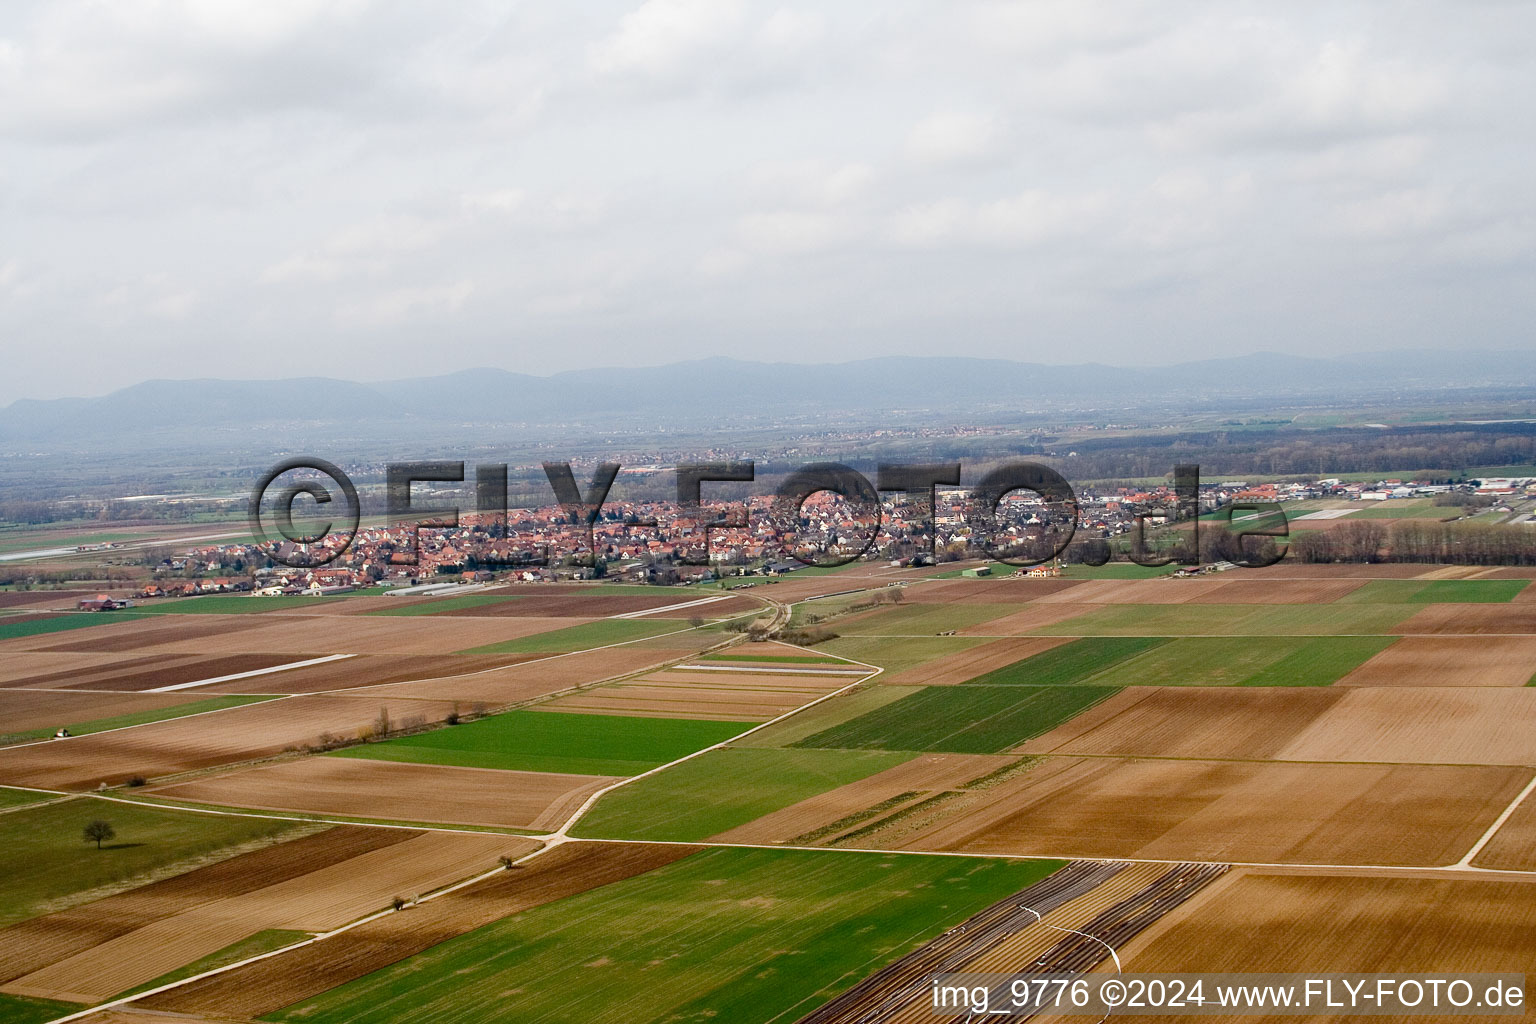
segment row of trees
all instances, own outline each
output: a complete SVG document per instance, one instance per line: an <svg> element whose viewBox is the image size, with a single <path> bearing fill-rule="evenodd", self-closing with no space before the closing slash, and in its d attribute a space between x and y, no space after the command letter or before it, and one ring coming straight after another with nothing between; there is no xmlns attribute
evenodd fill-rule
<svg viewBox="0 0 1536 1024"><path fill-rule="evenodd" d="M1468 522L1443 523L1422 520L1378 521L1364 520L1345 523L1328 530L1302 534L1292 538L1290 556L1304 562L1391 562L1505 566L1536 566L1536 530L1526 526Z"/></svg>

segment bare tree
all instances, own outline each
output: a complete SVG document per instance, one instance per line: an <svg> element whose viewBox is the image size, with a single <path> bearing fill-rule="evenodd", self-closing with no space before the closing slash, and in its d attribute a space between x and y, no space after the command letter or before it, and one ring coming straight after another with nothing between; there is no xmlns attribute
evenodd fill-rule
<svg viewBox="0 0 1536 1024"><path fill-rule="evenodd" d="M83 830L83 841L96 843L98 849L102 849L102 843L116 837L115 830L111 824L104 820L96 819L86 824Z"/></svg>

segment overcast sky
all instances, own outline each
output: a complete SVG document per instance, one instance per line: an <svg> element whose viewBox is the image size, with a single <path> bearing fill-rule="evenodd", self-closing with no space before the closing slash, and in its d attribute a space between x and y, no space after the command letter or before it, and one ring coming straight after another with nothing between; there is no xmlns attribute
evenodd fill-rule
<svg viewBox="0 0 1536 1024"><path fill-rule="evenodd" d="M0 401L105 392L148 377L333 375L368 380L491 365L540 373L587 366L659 363L714 354L787 361L831 361L894 353L999 356L1047 362L1157 363L1261 350L1316 354L1399 348L1529 347L1535 294L1536 6L1520 2L1133 3L875 0L794 6L713 0L420 4L295 0L8 0L0 10Z"/></svg>

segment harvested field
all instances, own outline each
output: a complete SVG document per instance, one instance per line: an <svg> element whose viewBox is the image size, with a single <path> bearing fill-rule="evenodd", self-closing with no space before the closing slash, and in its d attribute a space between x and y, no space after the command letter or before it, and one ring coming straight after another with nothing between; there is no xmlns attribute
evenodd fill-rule
<svg viewBox="0 0 1536 1024"><path fill-rule="evenodd" d="M1479 867L1536 872L1536 795L1528 794L1471 863Z"/></svg>
<svg viewBox="0 0 1536 1024"><path fill-rule="evenodd" d="M1169 915L1122 950L1128 972L1307 972L1320 970L1356 972L1528 972L1536 947L1536 934L1527 925L1536 915L1536 884L1473 877L1443 878L1340 876L1253 871L1236 871L1204 897ZM1371 1020L1405 1023L1426 1021L1428 1016L1375 1016ZM1253 1016L1205 1016L1200 1019L1235 1024L1253 1021ZM1169 1021L1167 1017L1144 1017L1148 1021Z"/></svg>
<svg viewBox="0 0 1536 1024"><path fill-rule="evenodd" d="M1339 679L1337 685L1418 687L1481 686L1524 686L1536 675L1536 637L1435 637L1407 636Z"/></svg>
<svg viewBox="0 0 1536 1024"><path fill-rule="evenodd" d="M587 684L637 673L653 667L692 656L700 647L648 648L631 645L563 655L543 655L505 668L462 675L370 686L353 692L363 695L448 699L486 703L494 707L528 700ZM699 636L700 646L716 641L714 636ZM694 633L667 640L677 643Z"/></svg>
<svg viewBox="0 0 1536 1024"><path fill-rule="evenodd" d="M837 833L855 827L861 815L874 813L871 809L893 801L903 804L924 798L936 791L953 789L1020 761L1015 755L925 754L850 784L814 796L712 837L712 841L748 844L790 843L805 845L834 837ZM829 830L826 836L812 838L816 831ZM846 829L831 827L846 822Z"/></svg>
<svg viewBox="0 0 1536 1024"><path fill-rule="evenodd" d="M88 1003L110 997L238 941L261 929L322 932L388 906L392 896L424 893L495 866L497 856L525 854L536 846L531 840L488 834L428 832L242 894L216 898L170 917L157 920L5 984L0 990L19 995Z"/></svg>
<svg viewBox="0 0 1536 1024"><path fill-rule="evenodd" d="M1302 731L1275 755L1279 759L1374 761L1423 763L1528 765L1536 762L1536 688L1361 688L1342 690L1342 699Z"/></svg>
<svg viewBox="0 0 1536 1024"><path fill-rule="evenodd" d="M1516 634L1536 634L1536 602L1514 602L1507 604L1433 604L1425 607L1397 625L1392 631L1400 634L1459 635Z"/></svg>
<svg viewBox="0 0 1536 1024"><path fill-rule="evenodd" d="M531 859L522 867L415 907L405 913L389 915L305 949L271 958L149 998L134 1005L177 1013L242 1018L257 1017L363 977L455 937L529 909L648 872L695 853L699 848L679 845L605 844L572 842Z"/></svg>
<svg viewBox="0 0 1536 1024"><path fill-rule="evenodd" d="M943 656L911 668L877 677L879 683L891 685L956 685L1069 642L1066 638L1021 637L999 639Z"/></svg>
<svg viewBox="0 0 1536 1024"><path fill-rule="evenodd" d="M1023 609L979 624L958 629L958 633L963 636L1010 636L1023 635L1073 619L1095 610L1096 606L1061 603L1046 603L1042 601L1030 604Z"/></svg>
<svg viewBox="0 0 1536 1024"><path fill-rule="evenodd" d="M238 655L222 657L180 656L144 656L114 659L111 655L87 655L33 654L20 656L38 665L38 659L57 658L78 659L84 657L102 660L89 667L80 663L67 667L39 665L39 670L2 685L10 687L72 688L85 690L140 691L279 666L294 660L284 655ZM256 684L245 681L246 693Z"/></svg>
<svg viewBox="0 0 1536 1024"><path fill-rule="evenodd" d="M1327 604L1345 597L1367 585L1368 581L1361 579L1239 579L1223 581L1220 587L1195 597L1191 603L1200 604Z"/></svg>
<svg viewBox="0 0 1536 1024"><path fill-rule="evenodd" d="M1212 576L1204 576L1191 579L1178 579L1171 576L1162 576L1157 578L1138 580L1098 580L1086 582L1080 586L1056 596L1042 599L1042 603L1101 604L1186 604L1223 588L1230 581Z"/></svg>
<svg viewBox="0 0 1536 1024"><path fill-rule="evenodd" d="M965 604L970 603L1023 603L1078 587L1083 581L1057 578L1033 579L974 580L962 578L927 582L904 590L905 600L915 603Z"/></svg>
<svg viewBox="0 0 1536 1024"><path fill-rule="evenodd" d="M394 820L539 829L555 827L592 792L616 780L610 777L497 770L355 758L310 757L152 789L153 793L169 798L221 805Z"/></svg>
<svg viewBox="0 0 1536 1024"><path fill-rule="evenodd" d="M210 900L240 895L412 838L418 832L337 825L311 835L267 847L65 910L25 921L0 931L0 982L8 982L157 921L183 913Z"/></svg>
<svg viewBox="0 0 1536 1024"><path fill-rule="evenodd" d="M860 844L906 849L954 850L972 853L1308 864L1444 865L1459 860L1531 777L1530 769L1496 767L1270 763L1049 757L1032 770L1010 778L980 794L963 795L862 838Z"/></svg>
<svg viewBox="0 0 1536 1024"><path fill-rule="evenodd" d="M314 693L399 682L430 681L479 672L533 660L543 656L534 654L480 655L444 655L354 656L345 660L300 668L243 680L235 680L194 688L196 693L236 693L255 692L275 694Z"/></svg>
<svg viewBox="0 0 1536 1024"><path fill-rule="evenodd" d="M205 695L178 693L164 694L81 692L52 690L5 689L0 691L0 727L6 735L29 732L40 729L54 730L60 726L187 705L206 699Z"/></svg>
<svg viewBox="0 0 1536 1024"><path fill-rule="evenodd" d="M383 708L396 723L416 715L438 722L454 709L453 703L394 698L319 695L288 697L190 719L172 720L133 728L0 751L0 782L26 786L69 789L93 788L99 783L120 784L132 774L151 778L275 755L290 747L316 743L323 732L341 737L355 736L360 728L371 726ZM0 696L36 692L12 690Z"/></svg>

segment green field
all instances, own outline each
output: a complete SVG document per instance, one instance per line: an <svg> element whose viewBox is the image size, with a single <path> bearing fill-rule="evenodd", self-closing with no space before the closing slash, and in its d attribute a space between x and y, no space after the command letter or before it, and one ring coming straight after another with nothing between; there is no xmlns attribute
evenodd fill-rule
<svg viewBox="0 0 1536 1024"><path fill-rule="evenodd" d="M1353 512L1346 518L1353 519L1386 519L1409 518L1442 519L1451 517L1459 514L1459 509L1446 506L1434 506L1432 499L1390 499Z"/></svg>
<svg viewBox="0 0 1536 1024"><path fill-rule="evenodd" d="M1170 642L1167 638L1147 637L1091 637L1075 641L968 680L967 684L1012 684L1057 685L1076 683L1151 649Z"/></svg>
<svg viewBox="0 0 1536 1024"><path fill-rule="evenodd" d="M1027 687L997 686L938 686L925 688L854 719L801 740L794 746L810 748L867 749L902 751L941 751L963 753L993 753L1007 750L1066 721L1092 705L1118 691L1112 687L1078 685Z"/></svg>
<svg viewBox="0 0 1536 1024"><path fill-rule="evenodd" d="M474 593L456 597L433 598L420 602L402 602L399 607L385 608L365 613L376 616L426 616L451 613L460 610L498 604L510 601L527 599L516 595Z"/></svg>
<svg viewBox="0 0 1536 1024"><path fill-rule="evenodd" d="M726 748L708 753L605 794L571 832L586 837L681 841L699 841L807 798L866 777L910 759L911 753Z"/></svg>
<svg viewBox="0 0 1536 1024"><path fill-rule="evenodd" d="M1020 606L1016 604L904 604L845 621L836 627L838 631L847 635L879 636L884 635L929 635L973 626L1018 611Z"/></svg>
<svg viewBox="0 0 1536 1024"><path fill-rule="evenodd" d="M477 654L568 652L635 641L665 633L687 629L685 625L677 620L627 619L613 619L609 618L479 647L455 653Z"/></svg>
<svg viewBox="0 0 1536 1024"><path fill-rule="evenodd" d="M1063 566L1063 577L1070 579L1086 579L1128 580L1153 578L1174 572L1179 566L1172 564L1156 567L1142 566L1130 561L1111 561L1102 566L1093 566L1078 564Z"/></svg>
<svg viewBox="0 0 1536 1024"><path fill-rule="evenodd" d="M887 637L842 636L818 645L818 649L852 660L878 666L893 674L945 656L990 642L993 638L979 637Z"/></svg>
<svg viewBox="0 0 1536 1024"><path fill-rule="evenodd" d="M1088 684L1117 686L1140 685L1328 685L1397 641L1393 636L1302 637L1165 637L1086 637L971 680L967 684Z"/></svg>
<svg viewBox="0 0 1536 1024"><path fill-rule="evenodd" d="M78 1004L31 998L0 993L0 1020L8 1024L40 1024L82 1010L83 1006Z"/></svg>
<svg viewBox="0 0 1536 1024"><path fill-rule="evenodd" d="M190 698L187 703L116 716L74 723L68 722L59 723L76 736L162 721L276 699L277 695L222 695L199 700ZM0 735L0 745L16 743L52 737L57 727L46 727L17 733Z"/></svg>
<svg viewBox="0 0 1536 1024"><path fill-rule="evenodd" d="M1035 635L1074 636L1272 636L1285 635L1314 636L1352 634L1384 635L1414 611L1405 605L1368 604L1335 605L1108 605L1062 622L1032 630Z"/></svg>
<svg viewBox="0 0 1536 1024"><path fill-rule="evenodd" d="M289 833L302 834L315 827L265 818L220 816L158 809L150 806L81 798L0 815L0 848L5 849L6 879L0 890L0 926L66 906L69 897L154 873L172 873L172 866L203 858L217 858L218 852L240 844ZM82 828L93 819L107 820L118 834L100 850L82 839Z"/></svg>
<svg viewBox="0 0 1536 1024"><path fill-rule="evenodd" d="M323 1024L395 1024L402 1021L628 1024L717 1021L721 1024L789 1024L881 967L969 916L1058 869L1062 862L760 849L712 849L630 879L528 910L441 944L416 956L268 1016L269 1020Z"/></svg>
<svg viewBox="0 0 1536 1024"><path fill-rule="evenodd" d="M56 798L56 794L4 787L0 787L0 811Z"/></svg>
<svg viewBox="0 0 1536 1024"><path fill-rule="evenodd" d="M360 745L333 752L334 756L497 769L621 776L635 775L728 739L750 727L749 723L517 710L480 720L387 741Z"/></svg>
<svg viewBox="0 0 1536 1024"><path fill-rule="evenodd" d="M1411 580L1373 580L1336 602L1342 604L1508 603L1531 583L1527 580Z"/></svg>
<svg viewBox="0 0 1536 1024"><path fill-rule="evenodd" d="M86 612L61 614L45 618L21 619L15 621L8 619L0 619L0 640L40 635L142 618L143 614L133 611L112 611L108 612Z"/></svg>
<svg viewBox="0 0 1536 1024"><path fill-rule="evenodd" d="M867 713L917 691L922 687L869 684L836 696L799 712L788 718L761 729L733 743L737 747L787 747L807 737Z"/></svg>

